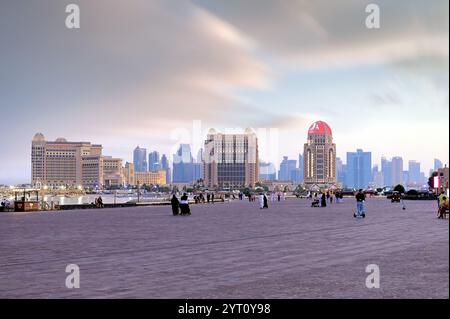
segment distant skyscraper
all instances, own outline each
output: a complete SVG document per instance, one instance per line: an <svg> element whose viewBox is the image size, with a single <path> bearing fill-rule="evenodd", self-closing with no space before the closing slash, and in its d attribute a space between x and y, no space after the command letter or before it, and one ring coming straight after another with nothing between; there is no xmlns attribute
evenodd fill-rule
<svg viewBox="0 0 450 319"><path fill-rule="evenodd" d="M303 182L304 180L304 159L303 154L300 153L299 156L298 164L299 173L298 178L298 182Z"/></svg>
<svg viewBox="0 0 450 319"><path fill-rule="evenodd" d="M345 188L346 184L346 179L345 181L346 175L346 165L344 165L341 159L342 158L337 157L336 160L336 167L337 181L343 185Z"/></svg>
<svg viewBox="0 0 450 319"><path fill-rule="evenodd" d="M147 151L145 148L141 148L138 146L134 149L133 156L133 162L135 170L135 172L145 172L148 170L147 163Z"/></svg>
<svg viewBox="0 0 450 319"><path fill-rule="evenodd" d="M283 160L280 164L280 169L278 173L278 180L287 181L291 181L295 180L293 178L295 173L297 162L296 160L289 160L287 156L283 156Z"/></svg>
<svg viewBox="0 0 450 319"><path fill-rule="evenodd" d="M259 176L261 181L275 181L276 179L276 169L274 164L272 163L270 163L260 162L259 167Z"/></svg>
<svg viewBox="0 0 450 319"><path fill-rule="evenodd" d="M176 154L173 155L173 183L190 183L195 181L194 170L194 163L191 151L190 144L181 144Z"/></svg>
<svg viewBox="0 0 450 319"><path fill-rule="evenodd" d="M192 164L193 166L193 181L198 181L202 179L203 179L203 163L200 163L196 162Z"/></svg>
<svg viewBox="0 0 450 319"><path fill-rule="evenodd" d="M204 157L204 152L203 148L200 148L197 154L196 162L199 163L203 163Z"/></svg>
<svg viewBox="0 0 450 319"><path fill-rule="evenodd" d="M327 187L336 184L336 146L333 142L333 138L331 129L327 123L319 121L311 125L308 131L307 143L304 146L304 183L308 186L316 185L320 187Z"/></svg>
<svg viewBox="0 0 450 319"><path fill-rule="evenodd" d="M434 159L434 170L436 171L441 168L443 168L443 164L442 161L441 161L438 159Z"/></svg>
<svg viewBox="0 0 450 319"><path fill-rule="evenodd" d="M389 186L387 187L395 186L394 184L393 186L392 171L392 161L388 160L384 157L382 157L381 160L381 170L383 177L383 182L384 186Z"/></svg>
<svg viewBox="0 0 450 319"><path fill-rule="evenodd" d="M399 184L403 184L403 161L402 157L398 157L398 156L392 158L392 185L395 186Z"/></svg>
<svg viewBox="0 0 450 319"><path fill-rule="evenodd" d="M421 183L421 176L420 163L416 161L412 160L411 159L408 163L408 183L416 184Z"/></svg>
<svg viewBox="0 0 450 319"><path fill-rule="evenodd" d="M172 177L171 170L167 156L164 153L161 157L161 169L165 171L166 171L166 181L169 185L172 181Z"/></svg>
<svg viewBox="0 0 450 319"><path fill-rule="evenodd" d="M383 175L381 170L380 172L378 165L374 165L373 169L372 170L372 184L371 186L375 188L383 188L384 186L384 180Z"/></svg>
<svg viewBox="0 0 450 319"><path fill-rule="evenodd" d="M205 184L208 188L217 186L222 187L253 187L259 179L259 169L258 142L256 134L250 129L246 129L245 134L224 134L218 133L212 128L208 134L205 143L204 174Z"/></svg>
<svg viewBox="0 0 450 319"><path fill-rule="evenodd" d="M149 171L154 172L156 172L162 169L161 167L160 158L159 152L155 151L154 151L150 153L149 154L148 159Z"/></svg>
<svg viewBox="0 0 450 319"><path fill-rule="evenodd" d="M195 180L203 179L204 177L203 170L204 152L203 148L200 148L198 152L197 151L196 165L194 165L194 174Z"/></svg>
<svg viewBox="0 0 450 319"><path fill-rule="evenodd" d="M372 181L372 169L371 152L365 152L361 149L359 149L355 152L347 152L347 165L346 182L346 186L350 188L362 189L366 189Z"/></svg>
<svg viewBox="0 0 450 319"><path fill-rule="evenodd" d="M402 174L402 184L407 185L411 183L409 175L409 171L404 170Z"/></svg>
<svg viewBox="0 0 450 319"><path fill-rule="evenodd" d="M424 172L421 172L420 175L420 182L419 182L421 185L426 184L427 180L427 177L426 177Z"/></svg>

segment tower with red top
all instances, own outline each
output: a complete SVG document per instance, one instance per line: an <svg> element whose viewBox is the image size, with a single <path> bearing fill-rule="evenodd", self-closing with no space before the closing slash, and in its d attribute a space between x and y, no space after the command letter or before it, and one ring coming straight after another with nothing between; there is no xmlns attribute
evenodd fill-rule
<svg viewBox="0 0 450 319"><path fill-rule="evenodd" d="M316 185L320 188L328 188L336 184L336 146L333 142L332 130L328 124L322 121L317 121L310 126L308 130L307 142L304 145L304 182L307 187L311 187Z"/></svg>

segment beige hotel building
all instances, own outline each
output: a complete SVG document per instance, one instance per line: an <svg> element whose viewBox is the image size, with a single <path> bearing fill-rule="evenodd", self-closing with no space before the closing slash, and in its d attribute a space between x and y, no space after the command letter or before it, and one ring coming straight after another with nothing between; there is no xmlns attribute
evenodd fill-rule
<svg viewBox="0 0 450 319"><path fill-rule="evenodd" d="M138 183L141 185L166 185L166 171L137 173L132 163L126 163L124 167L122 159L102 155L102 145L92 144L89 142L69 142L63 138L59 138L55 141L46 141L43 134L39 133L34 136L32 141L31 158L31 171L32 185L37 188L58 188L62 187L73 188L84 188L101 189L105 187L120 187L126 185L134 186Z"/></svg>
<svg viewBox="0 0 450 319"><path fill-rule="evenodd" d="M123 184L122 166L122 160L117 158L107 157L102 155L102 145L92 144L89 142L70 142L63 138L59 138L54 141L46 141L43 134L39 133L34 136L32 141L31 158L31 177L33 186L39 188L47 187L52 188L64 187L75 188L101 188L104 186L118 186Z"/></svg>
<svg viewBox="0 0 450 319"><path fill-rule="evenodd" d="M259 168L258 145L257 137L253 130L247 129L244 134L227 134L217 133L213 128L208 133L204 147L205 151L204 156L204 182L206 187L252 187L259 181Z"/></svg>

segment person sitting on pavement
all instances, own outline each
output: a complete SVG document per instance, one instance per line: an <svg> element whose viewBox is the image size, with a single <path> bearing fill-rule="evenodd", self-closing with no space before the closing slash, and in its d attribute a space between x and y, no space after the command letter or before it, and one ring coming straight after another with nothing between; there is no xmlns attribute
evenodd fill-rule
<svg viewBox="0 0 450 319"><path fill-rule="evenodd" d="M443 195L439 196L439 214L438 218L444 218L444 214L449 211L449 200L447 196Z"/></svg>
<svg viewBox="0 0 450 319"><path fill-rule="evenodd" d="M101 196L99 196L99 198L97 200L97 204L98 208L104 208L104 206L103 201Z"/></svg>

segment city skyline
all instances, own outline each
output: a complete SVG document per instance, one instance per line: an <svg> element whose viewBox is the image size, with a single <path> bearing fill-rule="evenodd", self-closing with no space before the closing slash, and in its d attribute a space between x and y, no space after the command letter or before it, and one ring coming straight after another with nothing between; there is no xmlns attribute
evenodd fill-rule
<svg viewBox="0 0 450 319"><path fill-rule="evenodd" d="M197 158L193 157L190 144L179 144L176 154L172 154L172 162L164 153L160 158L160 153L156 150L149 153L147 163L146 148L136 147L133 152L133 174L129 170L129 162L119 158L102 154L102 145L89 142L72 142L60 137L53 141L48 141L42 133L36 133L32 141L32 180L31 185L50 186L60 186L64 185L96 187L103 185L109 187L133 185L134 174L142 173L140 179L163 181L159 175L145 173L158 173L163 169L165 178L163 184L178 183L192 183L203 178L203 165L215 158L210 156L203 162L203 147L198 151ZM331 162L328 175L337 177L331 179L329 185L334 185L337 181L342 187L357 188L394 186L400 184L407 186L424 187L429 176L421 167L421 163L415 160L406 161L400 156L395 156L389 159L385 157L381 157L381 167L377 164L372 164L372 153L358 148L356 152L346 152L347 158L345 164L339 156L334 161L332 156L324 161ZM274 163L261 161L255 165L262 171L252 180L259 181L288 181L298 184L305 184L304 178L303 174L314 168L324 172L325 167L320 168L314 160L314 164L310 164L308 159L304 168L304 155L300 153L297 160L284 156L279 165L278 175ZM336 147L332 140L332 131L328 124L322 121L317 121L311 125L308 131L308 140L305 146L309 153L310 147L318 143L319 150L326 145L333 154ZM257 138L255 132L247 128L243 134L218 134L219 139L213 144L220 149L218 142L228 145L231 140L252 134ZM434 167L429 173L448 165L438 159L434 159ZM227 150L224 154L226 160L236 157L241 151L233 151ZM210 129L205 144L206 148L212 135L217 133L214 129ZM307 184L323 183L313 178ZM251 151L259 158L258 146ZM90 177L86 180L87 176L84 167L89 168ZM67 167L68 171L61 171L60 165ZM91 147L97 150L92 154ZM135 169L141 165L141 170ZM99 171L99 166L104 167ZM316 154L312 158L320 156ZM308 154L307 159L312 156Z"/></svg>
<svg viewBox="0 0 450 319"><path fill-rule="evenodd" d="M77 1L81 9L81 29L70 32L64 25L66 3L44 0L28 3L21 1L0 3L1 36L7 44L3 48L0 69L5 70L0 79L1 108L6 119L0 127L7 149L0 156L0 184L26 183L29 179L30 137L39 131L54 140L60 136L102 143L104 152L132 163L131 153L136 144L164 154L172 154L179 143L202 143L201 139L180 140L180 132L192 129L193 121L200 120L204 129L215 127L223 132L227 127L277 128L279 133L278 153L270 155L271 145L260 139L261 160L274 162L277 168L284 155L295 159L301 151L309 125L319 118L333 126L336 156L345 159L348 151L362 149L371 151L374 162L381 167L380 156L403 156L404 166L411 160L419 161L425 174L434 166L434 157L448 164L449 125L448 120L448 1L434 1L432 7L426 0L406 1L378 1L382 16L380 29L370 30L364 26L366 1L350 1L345 3L282 1L215 1L197 0L178 3L156 0L150 2L130 1L125 4L118 1ZM22 18L18 24L16 18L19 14Z"/></svg>

